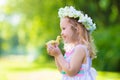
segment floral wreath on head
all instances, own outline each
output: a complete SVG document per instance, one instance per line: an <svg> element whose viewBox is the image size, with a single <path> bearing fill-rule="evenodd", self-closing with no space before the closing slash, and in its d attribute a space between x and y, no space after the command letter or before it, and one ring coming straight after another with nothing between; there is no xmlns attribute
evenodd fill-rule
<svg viewBox="0 0 120 80"><path fill-rule="evenodd" d="M75 7L69 6L71 7L67 6L63 8L61 8L59 9L58 14L60 18L60 19L66 17L66 16L69 17L74 18L78 18L78 22L82 23L85 27L90 33L96 29L96 24L94 23L93 22L90 16L89 18L87 14L83 14L82 11L79 11L74 8Z"/></svg>

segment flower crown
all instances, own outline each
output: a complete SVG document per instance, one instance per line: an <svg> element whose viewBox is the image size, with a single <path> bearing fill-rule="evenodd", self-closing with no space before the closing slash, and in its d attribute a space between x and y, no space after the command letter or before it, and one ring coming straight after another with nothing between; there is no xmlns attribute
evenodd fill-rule
<svg viewBox="0 0 120 80"><path fill-rule="evenodd" d="M58 12L58 16L59 14L60 19L65 17L68 16L66 17L78 18L79 19L78 22L82 23L89 32L91 32L95 30L96 28L96 24L91 21L93 20L89 17L88 16L87 14L83 14L81 11L77 11L74 7L70 6L71 7L66 6L65 8L60 8Z"/></svg>

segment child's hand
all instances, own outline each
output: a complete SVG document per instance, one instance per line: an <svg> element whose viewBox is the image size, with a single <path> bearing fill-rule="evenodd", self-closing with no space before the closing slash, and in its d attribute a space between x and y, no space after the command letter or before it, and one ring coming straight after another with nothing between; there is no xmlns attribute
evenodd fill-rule
<svg viewBox="0 0 120 80"><path fill-rule="evenodd" d="M60 42L61 38L60 36L57 36L56 40L51 40L48 42L46 44L48 54L55 57L56 56L60 54L61 52L58 46Z"/></svg>
<svg viewBox="0 0 120 80"><path fill-rule="evenodd" d="M48 54L55 57L59 55L60 53L61 55L61 52L58 46L59 45L55 45L49 44L47 46L47 50Z"/></svg>

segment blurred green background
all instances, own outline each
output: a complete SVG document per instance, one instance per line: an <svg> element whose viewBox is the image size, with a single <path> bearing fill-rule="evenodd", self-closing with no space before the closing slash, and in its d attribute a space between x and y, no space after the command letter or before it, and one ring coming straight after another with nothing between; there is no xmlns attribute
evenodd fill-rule
<svg viewBox="0 0 120 80"><path fill-rule="evenodd" d="M0 80L48 80L52 76L48 75L48 78L43 77L43 73L45 73L51 74L50 72L56 72L52 74L57 74L55 78L50 80L59 80L61 78L56 70L56 68L53 57L49 56L46 51L45 44L48 41L52 39L56 39L56 36L60 34L59 18L57 13L59 8L61 7L68 6L73 6L78 10L82 10L83 12L88 14L93 20L96 24L97 28L93 33L94 40L97 47L98 52L97 53L97 57L93 62L93 67L98 71L98 75L97 80L120 80L120 76L119 78L120 72L120 36L120 0L0 0ZM30 76L35 76L38 73L38 76L30 78L32 77ZM17 75L17 77L13 79L12 77ZM62 42L60 46L61 48L62 46ZM39 79L35 78L39 77Z"/></svg>

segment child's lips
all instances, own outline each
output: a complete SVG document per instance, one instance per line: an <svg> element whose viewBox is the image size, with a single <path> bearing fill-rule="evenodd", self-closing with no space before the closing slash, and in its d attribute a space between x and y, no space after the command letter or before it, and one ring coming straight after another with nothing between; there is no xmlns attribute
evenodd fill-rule
<svg viewBox="0 0 120 80"><path fill-rule="evenodd" d="M64 36L62 36L62 38L64 41L66 37Z"/></svg>

